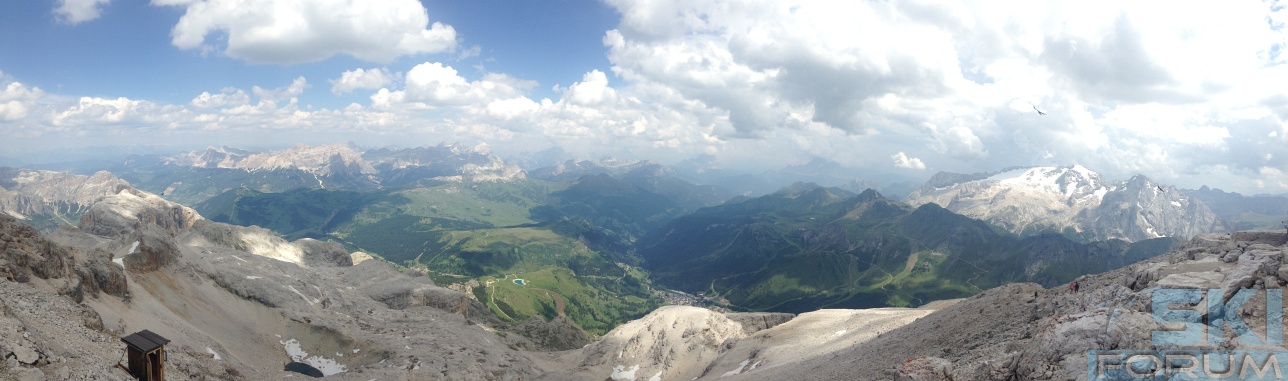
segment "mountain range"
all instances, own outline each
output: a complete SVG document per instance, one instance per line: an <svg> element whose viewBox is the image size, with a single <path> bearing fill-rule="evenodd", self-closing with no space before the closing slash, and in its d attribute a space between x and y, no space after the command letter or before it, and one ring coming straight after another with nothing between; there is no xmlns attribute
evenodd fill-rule
<svg viewBox="0 0 1288 381"><path fill-rule="evenodd" d="M973 295L990 287L1013 282L1034 282L1048 286L1085 274L1108 270L1164 252L1180 238L1221 229L1221 223L1203 227L1203 201L1140 176L1125 182L1110 182L1082 167L1029 168L974 175L939 174L923 187L951 200L942 207L937 203L905 204L872 190L850 191L870 184L852 177L846 189L799 183L759 197L684 180L700 167L709 174L731 172L694 163L671 166L632 160L571 160L526 172L493 155L487 145L364 150L345 144L259 152L224 147L167 156L139 156L115 165L131 181L103 171L89 176L34 170L5 169L0 179L3 210L48 233L74 225L92 226L91 235L119 235L152 224L171 234L200 230L239 250L281 252L264 256L300 261L326 242L427 275L437 284L459 291L507 324L564 319L595 337L656 309L664 301L747 311L805 312L825 308L920 306L932 301ZM88 212L97 206L125 211L156 200L192 206L141 215L149 223L120 225ZM209 226L238 226L254 230L256 238L227 238L245 235ZM165 222L188 213L203 216L190 225ZM816 159L816 176L836 167Z"/></svg>
<svg viewBox="0 0 1288 381"><path fill-rule="evenodd" d="M1041 232L1055 232L1083 241L1098 241L1110 239L1137 241L1167 236L1176 237L1189 237L1202 233L1227 232L1231 228L1203 202L1173 187L1160 185L1140 174L1125 181L1109 181L1090 169L1075 165L1063 167L1028 167L974 174L938 173L907 197L906 202L915 205L934 203L957 213L986 221L1008 232L1025 235Z"/></svg>
<svg viewBox="0 0 1288 381"><path fill-rule="evenodd" d="M1076 242L1056 233L1019 237L998 233L985 223L928 203L917 207L886 199L872 189L856 195L839 189L799 183L774 194L704 208L677 219L641 239L637 249L657 284L705 296L733 309L802 312L826 308L862 308L921 305L931 301L968 296L997 285L1015 282L1034 282L1049 286L1066 282L1078 276L1112 269L1166 252L1178 241L1169 238L1146 240L1135 243L1117 240L1086 244Z"/></svg>
<svg viewBox="0 0 1288 381"><path fill-rule="evenodd" d="M1071 294L1063 284L1014 283L993 287L968 298L931 303L922 308L830 309L799 313L725 313L682 305L658 308L592 339L561 315L513 322L467 293L443 287L412 269L401 269L317 240L284 241L263 230L211 222L190 209L132 188L96 201L76 224L43 234L6 214L0 220L0 352L0 373L18 379L124 379L121 337L144 328L167 338L166 378L248 380L300 377L282 365L299 363L332 379L561 380L713 380L718 379L797 380L1040 380L1075 379L1087 375L1091 351L1163 349L1151 345L1151 334L1164 328L1149 311L1151 295L1161 288L1216 289L1227 299L1238 292L1285 286L1288 272L1282 263L1288 239L1282 230L1199 235L1179 249L1103 273L1078 277L1081 290ZM927 244L929 258L942 251L943 268L952 267L956 257L973 258L980 267L991 267L988 257L968 254L975 243L1012 241L984 224L930 204L914 208L867 192L856 195L841 190L801 184L764 197L746 198L699 210L693 217L733 224L756 241L838 250L836 237L882 236L872 232L851 236L864 228L898 232ZM1233 312L1254 332L1265 332L1268 312L1256 297ZM848 240L869 253L909 244L892 235L878 240ZM1242 344L1232 331L1225 336L1237 347ZM920 231L900 230L903 224L918 226ZM528 287L507 277L512 287ZM707 225L716 234L723 226Z"/></svg>

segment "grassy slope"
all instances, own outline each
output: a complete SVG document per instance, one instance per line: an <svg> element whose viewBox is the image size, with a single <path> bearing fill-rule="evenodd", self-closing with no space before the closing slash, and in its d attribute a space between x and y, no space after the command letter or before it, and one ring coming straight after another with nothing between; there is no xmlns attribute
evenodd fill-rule
<svg viewBox="0 0 1288 381"><path fill-rule="evenodd" d="M649 296L647 275L623 262L621 253L608 253L598 244L594 250L581 240L591 236L568 223L538 223L529 217L529 210L549 202L549 194L564 189L564 184L535 181L511 183L452 184L385 192L357 192L306 190L270 194L244 190L217 196L202 206L216 219L239 224L264 226L290 238L307 237L343 241L350 249L373 253L397 264L427 267L437 282L445 284L476 280L483 284L492 279L494 284L475 291L498 315L520 320L536 315L548 318L556 316L560 297L566 314L591 334L602 334L618 324L643 315L662 304L659 298ZM524 286L499 280L530 277L532 282Z"/></svg>

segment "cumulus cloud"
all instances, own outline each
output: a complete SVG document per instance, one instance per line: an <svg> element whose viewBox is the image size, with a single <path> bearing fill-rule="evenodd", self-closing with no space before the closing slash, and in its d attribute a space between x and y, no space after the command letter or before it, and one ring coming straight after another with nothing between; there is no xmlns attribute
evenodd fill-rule
<svg viewBox="0 0 1288 381"><path fill-rule="evenodd" d="M1228 169L1256 176L1267 155L1283 157L1282 142L1263 138L1284 128L1288 116L1271 87L1288 72L1283 63L1288 40L1288 8L1253 0L1230 3L1097 1L1076 7L1044 2L940 4L907 1L869 2L749 1L609 1L623 16L620 24L604 36L613 71L629 85L624 94L644 85L668 89L680 98L719 114L712 132L722 138L789 139L796 149L847 157L817 140L847 141L852 152L880 152L892 145L903 147L904 156L943 162L942 168L961 172L986 171L1016 165L1084 164L1122 178L1140 172L1173 179L1192 174L1194 168L1225 164ZM1160 7L1175 13L1176 17L1156 17ZM844 132L845 138L822 132L829 129ZM1036 115L1033 106L1039 105L1048 115Z"/></svg>
<svg viewBox="0 0 1288 381"><path fill-rule="evenodd" d="M456 46L456 32L452 26L436 22L430 24L427 10L416 0L367 1L363 0L153 0L154 5L184 6L187 10L172 30L172 44L178 48L223 51L228 56L254 63L279 63L286 64L319 61L338 54L346 54L366 61L389 62L398 57L423 53L451 52Z"/></svg>
<svg viewBox="0 0 1288 381"><path fill-rule="evenodd" d="M608 86L607 76L602 72L598 70L593 70L583 76L582 82L575 83L567 89L566 99L573 103L580 105L595 105L613 101L616 97L616 91Z"/></svg>
<svg viewBox="0 0 1288 381"><path fill-rule="evenodd" d="M489 73L479 80L470 81L459 75L453 67L437 62L427 62L418 65L409 70L404 77L404 88L400 90L391 90L384 88L371 97L373 105L382 108L409 106L422 109L453 108L471 105L482 105L495 100L513 98L536 85L535 82L517 79L503 74Z"/></svg>
<svg viewBox="0 0 1288 381"><path fill-rule="evenodd" d="M58 19L69 24L75 24L96 19L101 16L101 5L109 4L111 0L59 0L54 12Z"/></svg>
<svg viewBox="0 0 1288 381"><path fill-rule="evenodd" d="M203 92L199 95L190 101L191 105L199 109L203 109L233 107L249 104L250 98L245 91L238 89L224 89L223 91L213 94L209 92Z"/></svg>
<svg viewBox="0 0 1288 381"><path fill-rule="evenodd" d="M339 79L331 80L332 85L331 92L338 95L348 93L360 89L379 89L393 82L397 77L384 68L379 68L365 69L359 68L354 70L344 71Z"/></svg>
<svg viewBox="0 0 1288 381"><path fill-rule="evenodd" d="M11 82L4 85L3 91L0 91L0 121L13 121L20 120L26 117L31 109L37 106L36 102L44 96L43 91L37 88L31 88L19 82ZM0 72L0 83L3 83L4 75Z"/></svg>
<svg viewBox="0 0 1288 381"><path fill-rule="evenodd" d="M925 169L924 163L918 158L908 156L903 152L901 151L891 156L895 166L900 168L917 169Z"/></svg>

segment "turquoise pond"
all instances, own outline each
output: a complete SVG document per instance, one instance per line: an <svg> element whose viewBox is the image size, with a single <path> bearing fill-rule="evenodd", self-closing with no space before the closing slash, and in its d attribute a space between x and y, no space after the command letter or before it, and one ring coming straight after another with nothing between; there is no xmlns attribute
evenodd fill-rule
<svg viewBox="0 0 1288 381"><path fill-rule="evenodd" d="M513 282L518 285L522 286L525 285L525 281L522 279L515 279Z"/></svg>

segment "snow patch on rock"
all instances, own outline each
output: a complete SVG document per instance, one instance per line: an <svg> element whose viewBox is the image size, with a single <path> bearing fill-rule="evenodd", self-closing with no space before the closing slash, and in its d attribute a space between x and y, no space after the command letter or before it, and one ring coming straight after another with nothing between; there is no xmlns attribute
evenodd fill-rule
<svg viewBox="0 0 1288 381"><path fill-rule="evenodd" d="M336 374L345 372L348 368L344 365L339 363L332 359L324 358L320 356L309 356L307 352L302 349L300 343L294 339L290 339L285 341L279 341L284 347L284 349L293 361L305 363L310 365L322 372L326 376L330 376Z"/></svg>

